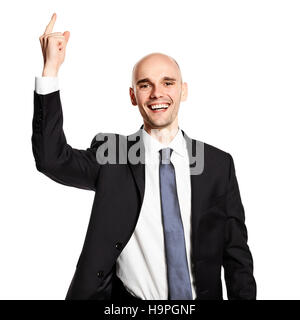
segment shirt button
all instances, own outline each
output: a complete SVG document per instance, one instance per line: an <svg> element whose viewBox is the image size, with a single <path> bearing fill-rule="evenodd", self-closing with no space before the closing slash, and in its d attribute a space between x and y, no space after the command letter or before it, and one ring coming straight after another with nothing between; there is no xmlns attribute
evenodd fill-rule
<svg viewBox="0 0 300 320"><path fill-rule="evenodd" d="M104 276L104 272L105 271L101 270L97 272L97 276L98 278L102 278Z"/></svg>

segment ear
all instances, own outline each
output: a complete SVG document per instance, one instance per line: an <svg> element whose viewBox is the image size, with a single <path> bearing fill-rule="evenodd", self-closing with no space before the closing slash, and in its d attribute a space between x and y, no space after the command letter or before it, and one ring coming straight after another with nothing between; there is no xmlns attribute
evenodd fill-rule
<svg viewBox="0 0 300 320"><path fill-rule="evenodd" d="M134 92L134 91L130 86L129 91L130 97L132 105L136 106L137 104Z"/></svg>
<svg viewBox="0 0 300 320"><path fill-rule="evenodd" d="M182 85L181 96L181 101L186 101L187 99L188 91L188 87L186 82L185 81Z"/></svg>

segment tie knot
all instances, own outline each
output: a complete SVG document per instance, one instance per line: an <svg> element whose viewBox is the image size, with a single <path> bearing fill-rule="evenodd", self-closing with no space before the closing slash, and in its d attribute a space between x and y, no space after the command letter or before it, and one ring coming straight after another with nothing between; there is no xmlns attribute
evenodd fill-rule
<svg viewBox="0 0 300 320"><path fill-rule="evenodd" d="M173 151L173 149L171 148L164 148L159 150L160 158L160 163L163 164L170 164L170 161L171 155Z"/></svg>

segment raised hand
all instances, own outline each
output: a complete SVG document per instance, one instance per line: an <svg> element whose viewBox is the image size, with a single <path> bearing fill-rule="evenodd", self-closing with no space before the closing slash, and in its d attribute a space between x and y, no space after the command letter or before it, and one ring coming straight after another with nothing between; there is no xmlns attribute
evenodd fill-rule
<svg viewBox="0 0 300 320"><path fill-rule="evenodd" d="M40 42L42 50L44 61L44 66L42 76L57 76L59 69L65 58L66 48L70 35L70 31L65 31L64 33L58 32L52 33L53 28L56 20L56 13L54 13L48 25L47 26L43 35L39 37Z"/></svg>

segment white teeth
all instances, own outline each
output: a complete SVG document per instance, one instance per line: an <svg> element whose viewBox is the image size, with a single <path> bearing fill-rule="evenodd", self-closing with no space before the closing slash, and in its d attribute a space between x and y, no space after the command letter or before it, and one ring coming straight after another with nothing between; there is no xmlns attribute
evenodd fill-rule
<svg viewBox="0 0 300 320"><path fill-rule="evenodd" d="M152 110L162 108L168 108L169 105L167 104L160 104L156 105L152 105L150 106Z"/></svg>

